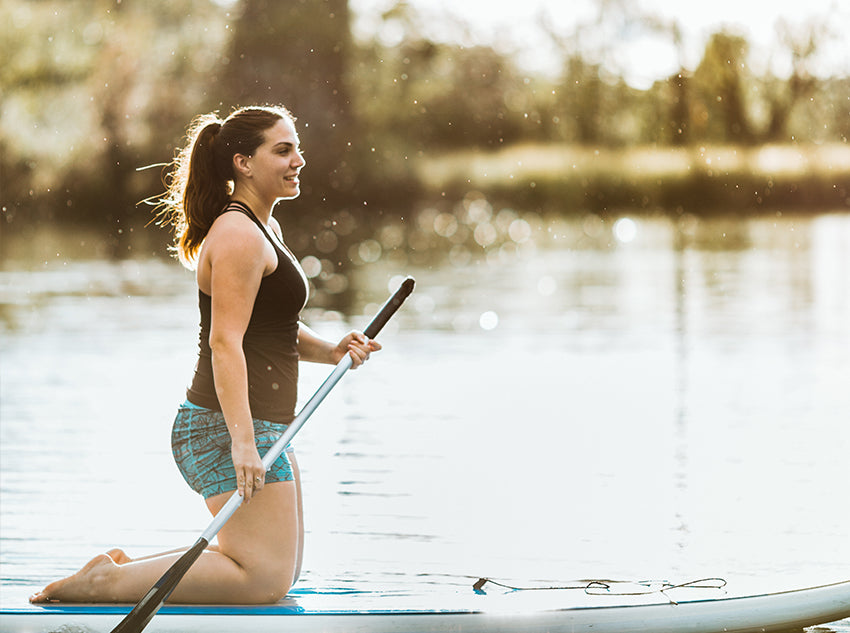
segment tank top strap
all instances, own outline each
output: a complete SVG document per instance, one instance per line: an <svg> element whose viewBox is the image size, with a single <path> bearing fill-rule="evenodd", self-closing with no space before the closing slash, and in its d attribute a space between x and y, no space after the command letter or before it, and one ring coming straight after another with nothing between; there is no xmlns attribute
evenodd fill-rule
<svg viewBox="0 0 850 633"><path fill-rule="evenodd" d="M232 200L221 211L222 214L232 209L242 213L254 221L268 240L276 250L280 248L270 234L268 230L250 208L243 202L236 200Z"/></svg>
<svg viewBox="0 0 850 633"><path fill-rule="evenodd" d="M220 215L232 210L240 212L252 219L258 225L262 224L252 210L246 204L236 200L232 200L220 211Z"/></svg>

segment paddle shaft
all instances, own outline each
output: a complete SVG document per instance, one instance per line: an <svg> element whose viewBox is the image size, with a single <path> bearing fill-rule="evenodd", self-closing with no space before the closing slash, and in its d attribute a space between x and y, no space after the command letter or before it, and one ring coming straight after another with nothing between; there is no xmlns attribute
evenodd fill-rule
<svg viewBox="0 0 850 633"><path fill-rule="evenodd" d="M266 472L272 466L295 435L353 363L351 356L346 353L333 370L273 445L261 459ZM412 291L414 282L409 276L397 291L387 301L363 332L368 339L374 338ZM242 497L235 491L217 514L201 536L209 543L241 504Z"/></svg>
<svg viewBox="0 0 850 633"><path fill-rule="evenodd" d="M110 633L140 633L150 621L191 566L241 504L242 497L235 491L191 548L184 553L163 575L125 618ZM264 467L267 471L277 459L295 435L345 373L352 365L352 358L346 353L341 360L262 459ZM396 292L390 297L363 332L369 340L376 336L413 290L414 284L413 278L407 277Z"/></svg>

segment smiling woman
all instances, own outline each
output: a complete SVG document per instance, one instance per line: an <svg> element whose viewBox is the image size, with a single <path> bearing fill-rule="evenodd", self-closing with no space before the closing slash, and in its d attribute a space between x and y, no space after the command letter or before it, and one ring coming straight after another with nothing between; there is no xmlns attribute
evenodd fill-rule
<svg viewBox="0 0 850 633"><path fill-rule="evenodd" d="M195 119L187 145L180 153L161 204L163 223L175 226L175 249L182 263L196 271L200 314L199 355L185 403L178 409L172 432L172 450L179 470L191 488L204 497L209 511L215 516L237 490L242 499L240 510L217 534L218 544L205 549L174 591L174 600L196 603L272 603L284 597L300 574L304 535L299 468L290 448L267 468L258 450L268 450L295 418L299 359L335 365L348 354L355 368L381 347L358 332L347 333L338 343L322 339L299 321L309 293L308 281L271 213L277 201L299 196L299 173L304 166L293 116L283 107L250 107L237 110L222 121L212 113ZM184 549L133 560L118 548L94 558L73 576L47 585L32 601L134 602L142 598L158 578L182 559Z"/></svg>

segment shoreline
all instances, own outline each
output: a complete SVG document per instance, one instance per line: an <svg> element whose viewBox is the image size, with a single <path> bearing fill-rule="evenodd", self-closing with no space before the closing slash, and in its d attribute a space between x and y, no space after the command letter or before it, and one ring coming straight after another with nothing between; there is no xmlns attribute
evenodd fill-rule
<svg viewBox="0 0 850 633"><path fill-rule="evenodd" d="M421 158L414 165L414 172L426 199L460 199L471 190L479 192L494 202L553 211L569 216L590 211L604 214L623 210L714 215L735 214L752 215L775 210L850 209L850 147L842 144L814 145L785 145L746 146L700 146L677 148L640 147L595 149L566 145L518 145L493 152L471 151L458 152L439 158Z"/></svg>

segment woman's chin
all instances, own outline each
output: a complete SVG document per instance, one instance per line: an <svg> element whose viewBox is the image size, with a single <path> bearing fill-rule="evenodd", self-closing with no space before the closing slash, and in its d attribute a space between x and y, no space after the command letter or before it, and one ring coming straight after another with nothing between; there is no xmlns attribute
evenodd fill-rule
<svg viewBox="0 0 850 633"><path fill-rule="evenodd" d="M295 187L294 191L290 191L278 197L277 200L289 200L297 198L300 194L300 188Z"/></svg>

